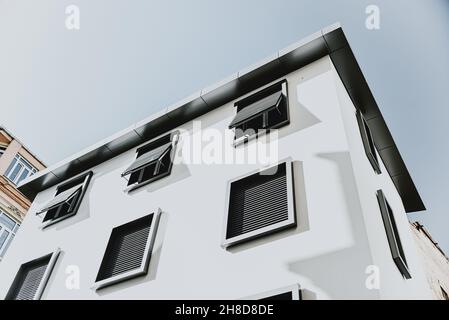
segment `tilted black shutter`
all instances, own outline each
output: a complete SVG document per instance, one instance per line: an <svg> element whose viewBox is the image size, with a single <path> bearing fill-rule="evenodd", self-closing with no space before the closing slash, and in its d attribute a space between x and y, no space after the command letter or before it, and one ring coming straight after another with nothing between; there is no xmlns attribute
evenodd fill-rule
<svg viewBox="0 0 449 320"><path fill-rule="evenodd" d="M382 217L387 237L388 242L394 263L395 263L399 270L406 279L410 279L411 275L409 270L397 227L394 216L393 212L382 190L377 190L377 197L379 204Z"/></svg>
<svg viewBox="0 0 449 320"><path fill-rule="evenodd" d="M51 258L51 254L44 257L32 261L22 265L19 270L13 283L13 284L6 297L7 300L33 300L43 279L43 277L47 268Z"/></svg>
<svg viewBox="0 0 449 320"><path fill-rule="evenodd" d="M369 127L361 112L357 110L356 116L358 123L363 145L365 150L365 153L373 168L376 173L380 174L381 172L375 146L371 132Z"/></svg>
<svg viewBox="0 0 449 320"><path fill-rule="evenodd" d="M111 234L107 247L96 281L100 281L118 275L140 268L144 262L143 260L153 218L153 214L141 218L133 221L121 226L114 228Z"/></svg>
<svg viewBox="0 0 449 320"><path fill-rule="evenodd" d="M38 215L46 211L43 221L43 227L47 227L62 220L75 215L80 207L82 200L86 192L92 176L94 172L90 171L63 183L57 187L57 191L55 197L42 207L36 214Z"/></svg>
<svg viewBox="0 0 449 320"><path fill-rule="evenodd" d="M230 189L229 208L227 224L226 237L228 239L268 226L287 220L289 217L289 209L287 187L287 177L286 162L277 166L277 171L273 174L267 171L254 174L232 183ZM267 169L271 171L274 169Z"/></svg>

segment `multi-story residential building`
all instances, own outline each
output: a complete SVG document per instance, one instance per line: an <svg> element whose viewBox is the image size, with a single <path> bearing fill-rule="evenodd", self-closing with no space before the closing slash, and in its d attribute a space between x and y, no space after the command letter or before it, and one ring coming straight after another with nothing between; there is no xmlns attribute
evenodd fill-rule
<svg viewBox="0 0 449 320"><path fill-rule="evenodd" d="M289 299L431 299L432 295L409 228L407 213L424 210L424 205L389 131L340 26L336 25L322 30L255 65L240 71L217 84L203 89L184 100L122 131L23 181L19 189L34 200L21 232L12 245L10 254L1 266L0 296L9 299L196 299L280 298ZM268 160L254 159L255 151L267 151Z"/></svg>
<svg viewBox="0 0 449 320"><path fill-rule="evenodd" d="M4 128L0 126L0 261L1 261L15 235L31 204L30 200L18 190L17 186L23 180L29 177L35 173L45 168L44 164L26 148L23 144Z"/></svg>
<svg viewBox="0 0 449 320"><path fill-rule="evenodd" d="M444 300L449 300L449 260L445 253L423 225L418 222L411 223L412 234L416 242L417 248L422 260L428 281L435 299Z"/></svg>

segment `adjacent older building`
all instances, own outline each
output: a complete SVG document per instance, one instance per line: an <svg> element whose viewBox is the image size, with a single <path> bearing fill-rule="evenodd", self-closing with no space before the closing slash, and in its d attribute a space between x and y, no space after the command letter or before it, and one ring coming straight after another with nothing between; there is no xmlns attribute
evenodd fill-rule
<svg viewBox="0 0 449 320"><path fill-rule="evenodd" d="M45 168L44 164L26 148L23 144L4 128L0 126L0 260L2 259L15 235L31 204L30 200L18 190L17 186L25 179L31 176L35 173Z"/></svg>
<svg viewBox="0 0 449 320"><path fill-rule="evenodd" d="M0 297L10 299L294 299L431 299L432 295L409 227L407 212L424 211L425 207L340 26L336 25L324 29L260 62L208 87L146 119L22 181L18 189L34 201L9 254L0 267ZM269 161L252 161L248 156L263 147L271 149Z"/></svg>
<svg viewBox="0 0 449 320"><path fill-rule="evenodd" d="M432 290L433 295L435 299L444 300L449 300L449 260L445 253L423 225L418 222L413 222L411 225L412 233L414 238L426 272L427 279Z"/></svg>

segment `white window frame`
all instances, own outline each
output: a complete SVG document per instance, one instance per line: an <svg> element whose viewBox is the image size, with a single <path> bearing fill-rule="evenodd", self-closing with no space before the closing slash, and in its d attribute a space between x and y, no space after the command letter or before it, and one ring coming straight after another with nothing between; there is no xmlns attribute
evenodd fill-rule
<svg viewBox="0 0 449 320"><path fill-rule="evenodd" d="M0 215L4 215L15 222L15 225L13 229L11 229L7 226L1 223L1 220L0 223L0 236L5 230L9 232L8 236L0 247L0 261L2 260L2 256L4 256L6 252L6 248L11 240L12 242L11 237L16 235L16 231L13 230L18 230L19 227L20 229L20 223L16 221L16 220L6 213L6 211L1 208L0 209Z"/></svg>
<svg viewBox="0 0 449 320"><path fill-rule="evenodd" d="M136 269L120 274L116 275L112 277L95 282L91 289L96 291L105 287L113 285L117 283L125 281L139 276L146 275L148 271L151 255L153 248L161 214L162 212L160 208L156 208L153 212L153 219L151 225L149 234L145 248L144 254L142 258L142 262L140 267ZM105 247L103 251L103 256L100 258L103 259L110 238L109 237ZM115 227L119 227L127 222L120 224ZM140 219L137 218L130 221ZM101 260L100 261L100 268L101 266ZM112 229L110 234L112 234ZM144 217L145 215L141 217L140 218Z"/></svg>
<svg viewBox="0 0 449 320"><path fill-rule="evenodd" d="M58 187L69 183L74 180L78 179L84 175L84 180L80 185L82 189L76 204L75 207L72 212L61 217L59 217L53 220L49 220L45 222L42 223L40 227L41 229L42 230L48 227L61 221L69 218L77 214L78 211L88 187L91 179L93 175L93 171L89 171L89 172L81 174L74 178L70 180L59 185ZM45 211L45 212L38 213L39 216L41 213L46 213L43 215L44 219L48 212L49 211ZM56 196L55 194L54 197Z"/></svg>
<svg viewBox="0 0 449 320"><path fill-rule="evenodd" d="M52 272L54 268L61 251L61 250L58 246L51 254L51 256L46 268L45 272L43 276L36 292L33 298L33 300L40 300L45 289ZM29 263L33 261L41 258L47 255L42 255L42 256L24 263L20 266L18 271L17 272L12 284L11 285L7 295L8 296L10 291L11 291L15 281L23 264Z"/></svg>
<svg viewBox="0 0 449 320"><path fill-rule="evenodd" d="M285 97L287 105L288 122L290 122L290 114L289 97L288 93L287 80L283 78L283 80L272 83L253 92L240 100L234 104L235 107L243 100L248 98L266 89L276 85L278 82L281 86L282 90L281 88L282 93ZM278 125L273 127L268 129L262 129L258 130L252 134L247 134L243 136L233 140L233 146L236 147L249 142L266 134L267 134L267 131L278 129ZM235 128L231 130L233 130L235 136ZM285 125L281 124L281 127Z"/></svg>
<svg viewBox="0 0 449 320"><path fill-rule="evenodd" d="M180 138L180 134L179 131L174 131L174 132L166 134L161 135L141 145L136 149L135 156L133 162L137 160L137 156L138 152L137 151L141 148L151 143L160 139L169 134L171 135L171 146L170 153L172 165L173 165L174 156L176 152L176 147L178 142ZM150 179L137 183L127 186L124 188L124 192L127 193L159 180L171 174L171 172L168 174L163 174L157 175Z"/></svg>
<svg viewBox="0 0 449 320"><path fill-rule="evenodd" d="M222 247L225 248L244 242L252 240L254 238L270 234L284 228L296 225L295 205L294 196L294 190L293 183L294 179L293 172L293 163L290 157L273 165L261 168L228 181L226 196L226 201L222 237ZM250 176L256 173L271 169L285 162L286 164L287 192L288 206L288 216L287 220L276 223L241 235L226 239L229 210L231 196L230 192L232 183Z"/></svg>
<svg viewBox="0 0 449 320"><path fill-rule="evenodd" d="M11 167L11 170L9 170L9 165L7 169L8 173L6 174L5 172L5 175L8 179L10 181L15 185L17 185L22 181L29 177L37 172L37 170L32 164L19 154L16 154L14 158L10 164L10 166L14 160L15 162L14 166ZM11 174L20 163L22 167L14 178L15 179L11 179L10 176ZM29 170L29 171L28 175L24 178L22 180L18 181L25 170L25 169Z"/></svg>
<svg viewBox="0 0 449 320"><path fill-rule="evenodd" d="M289 292L293 293L292 294L292 300L302 300L300 292L301 288L299 284L295 284L264 292L239 299L240 300L259 300L273 296L283 294Z"/></svg>

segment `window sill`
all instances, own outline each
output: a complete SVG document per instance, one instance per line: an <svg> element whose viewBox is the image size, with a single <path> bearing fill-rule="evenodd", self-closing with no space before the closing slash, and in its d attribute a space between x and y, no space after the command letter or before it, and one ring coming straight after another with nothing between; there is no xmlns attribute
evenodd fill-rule
<svg viewBox="0 0 449 320"><path fill-rule="evenodd" d="M243 144L250 142L255 139L257 139L264 136L265 135L270 135L271 131L271 130L278 129L287 125L290 124L290 120L288 119L286 120L266 129L261 129L257 131L257 133L250 135L244 136L234 140L233 145L235 147L237 147Z"/></svg>
<svg viewBox="0 0 449 320"><path fill-rule="evenodd" d="M59 222L74 216L76 215L76 212L72 212L72 213L65 215L62 217L52 220L42 223L42 225L40 227L41 230L43 230L49 227L54 224L59 223Z"/></svg>
<svg viewBox="0 0 449 320"><path fill-rule="evenodd" d="M124 192L127 193L131 192L145 186L158 180L168 176L171 174L171 169L170 171L163 173L160 174L152 178L145 181L128 186L124 189Z"/></svg>

